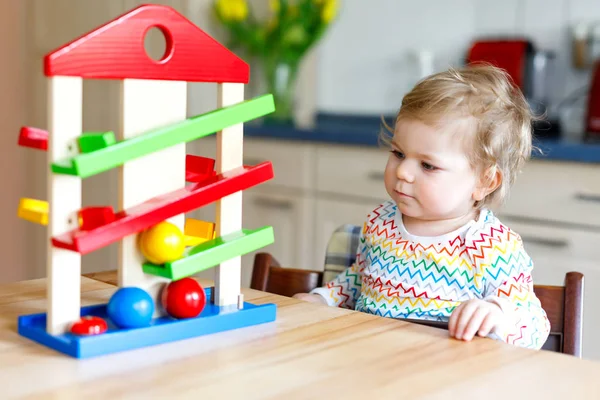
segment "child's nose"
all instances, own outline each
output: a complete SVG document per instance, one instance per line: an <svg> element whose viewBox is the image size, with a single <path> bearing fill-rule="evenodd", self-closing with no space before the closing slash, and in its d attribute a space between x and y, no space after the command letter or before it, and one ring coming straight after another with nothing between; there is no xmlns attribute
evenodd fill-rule
<svg viewBox="0 0 600 400"><path fill-rule="evenodd" d="M414 174L411 170L409 163L405 161L401 162L397 168L397 179L405 181L411 184L414 180Z"/></svg>

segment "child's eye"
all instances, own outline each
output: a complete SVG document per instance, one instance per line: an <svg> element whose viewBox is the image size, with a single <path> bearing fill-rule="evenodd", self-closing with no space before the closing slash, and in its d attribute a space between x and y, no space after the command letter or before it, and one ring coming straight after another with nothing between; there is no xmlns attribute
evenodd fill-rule
<svg viewBox="0 0 600 400"><path fill-rule="evenodd" d="M428 163L424 162L422 162L422 168L428 171L432 171L437 169L438 168Z"/></svg>
<svg viewBox="0 0 600 400"><path fill-rule="evenodd" d="M404 154L402 152L395 150L390 151L397 157L395 158L402 159L404 158Z"/></svg>

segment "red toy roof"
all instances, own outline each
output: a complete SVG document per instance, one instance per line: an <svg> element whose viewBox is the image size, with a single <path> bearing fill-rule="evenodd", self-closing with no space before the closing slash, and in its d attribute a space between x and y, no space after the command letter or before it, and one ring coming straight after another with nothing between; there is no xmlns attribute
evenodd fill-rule
<svg viewBox="0 0 600 400"><path fill-rule="evenodd" d="M142 79L175 80L194 82L216 82L249 83L249 66L242 60L171 7L159 5L142 5L48 54L45 58L45 76L76 76L89 79ZM148 56L144 47L144 38L148 30L154 27L160 28L166 38L166 48L165 57L159 61L153 59Z"/></svg>

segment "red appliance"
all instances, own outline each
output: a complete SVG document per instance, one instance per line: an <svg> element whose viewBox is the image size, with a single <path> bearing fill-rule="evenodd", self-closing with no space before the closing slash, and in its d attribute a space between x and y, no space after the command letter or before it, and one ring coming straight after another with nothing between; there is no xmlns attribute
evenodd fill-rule
<svg viewBox="0 0 600 400"><path fill-rule="evenodd" d="M467 64L485 62L503 69L510 75L515 85L520 88L535 114L545 116L544 121L536 121L533 125L535 137L555 138L559 137L561 133L560 123L556 115L552 115L550 102L553 83L553 62L554 56L553 52L536 49L531 41L521 37L516 38L491 38L478 40L473 43L468 52L465 60Z"/></svg>
<svg viewBox="0 0 600 400"><path fill-rule="evenodd" d="M527 97L527 92L531 90L529 82L530 80L529 61L533 56L534 50L532 44L528 41L521 38L516 40L481 40L474 42L469 51L467 57L467 63L487 62L500 68L504 68L514 81Z"/></svg>
<svg viewBox="0 0 600 400"><path fill-rule="evenodd" d="M588 99L586 118L586 140L593 141L600 141L600 60L597 60L593 68L592 77Z"/></svg>

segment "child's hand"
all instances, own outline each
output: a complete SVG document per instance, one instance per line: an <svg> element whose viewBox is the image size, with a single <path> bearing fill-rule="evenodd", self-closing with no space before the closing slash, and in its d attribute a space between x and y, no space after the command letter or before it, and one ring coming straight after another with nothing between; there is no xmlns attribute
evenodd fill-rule
<svg viewBox="0 0 600 400"><path fill-rule="evenodd" d="M325 298L320 295L316 294L304 293L299 293L292 296L293 298L309 302L323 304L327 304Z"/></svg>
<svg viewBox="0 0 600 400"><path fill-rule="evenodd" d="M477 332L481 337L485 337L495 328L504 324L505 317L501 309L497 304L483 300L477 299L471 299L463 303L454 310L450 317L448 329L451 336L461 340L470 341Z"/></svg>

